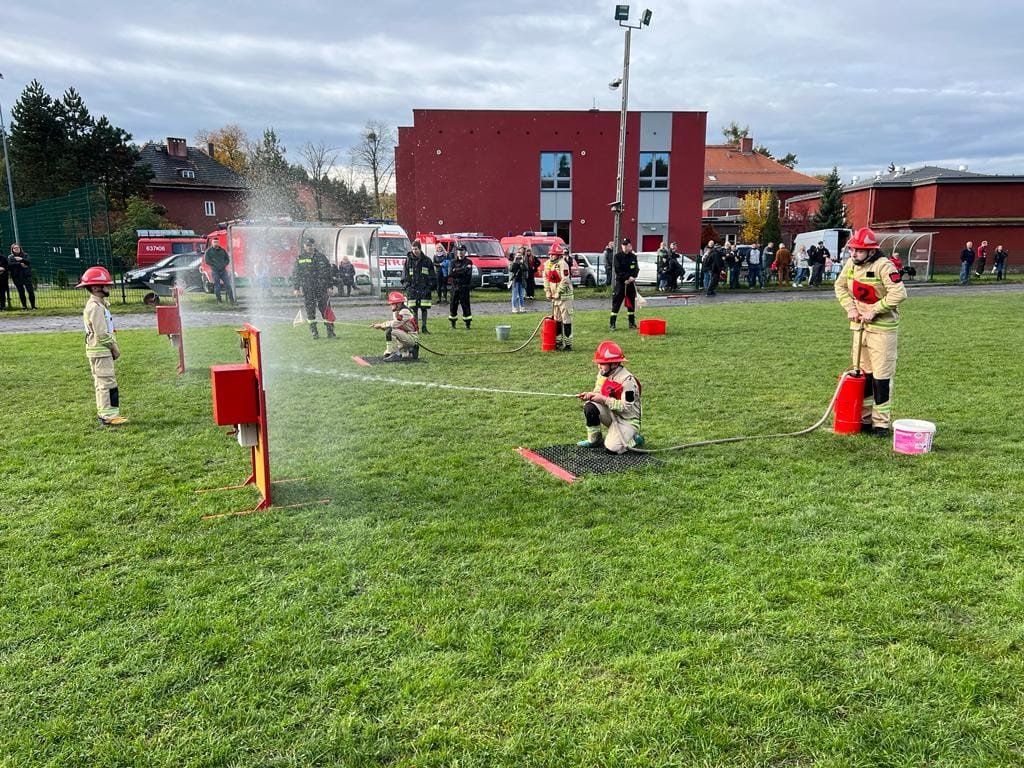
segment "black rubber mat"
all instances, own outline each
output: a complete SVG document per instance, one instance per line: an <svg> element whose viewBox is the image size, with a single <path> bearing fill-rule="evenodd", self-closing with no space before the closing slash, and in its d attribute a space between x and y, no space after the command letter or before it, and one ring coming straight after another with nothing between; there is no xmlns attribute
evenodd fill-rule
<svg viewBox="0 0 1024 768"><path fill-rule="evenodd" d="M363 360L371 365L396 365L416 363L425 363L425 359L401 358L397 360L385 360L381 357L360 356Z"/></svg>
<svg viewBox="0 0 1024 768"><path fill-rule="evenodd" d="M593 448L574 445L555 445L543 448L532 449L535 454L576 476L615 473L645 467L662 465L664 462L650 455L628 451L622 454L609 453L602 447Z"/></svg>

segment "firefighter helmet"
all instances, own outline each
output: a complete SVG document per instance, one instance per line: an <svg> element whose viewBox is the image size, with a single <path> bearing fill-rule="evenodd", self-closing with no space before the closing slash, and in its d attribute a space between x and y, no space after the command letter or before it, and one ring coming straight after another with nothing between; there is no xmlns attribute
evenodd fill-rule
<svg viewBox="0 0 1024 768"><path fill-rule="evenodd" d="M857 230L847 244L850 249L873 250L879 248L879 243L874 231L867 227L864 227Z"/></svg>
<svg viewBox="0 0 1024 768"><path fill-rule="evenodd" d="M627 361L620 346L613 341L607 340L601 342L596 349L593 361L598 364L606 364L621 363Z"/></svg>
<svg viewBox="0 0 1024 768"><path fill-rule="evenodd" d="M407 300L406 296L399 291L391 291L388 295L388 304L404 304Z"/></svg>
<svg viewBox="0 0 1024 768"><path fill-rule="evenodd" d="M563 256L566 252L564 246L558 243L555 243L550 247L549 252L549 256L553 258Z"/></svg>
<svg viewBox="0 0 1024 768"><path fill-rule="evenodd" d="M114 282L108 270L101 266L95 266L87 269L81 276L81 280L76 287L77 288L101 285L113 285Z"/></svg>

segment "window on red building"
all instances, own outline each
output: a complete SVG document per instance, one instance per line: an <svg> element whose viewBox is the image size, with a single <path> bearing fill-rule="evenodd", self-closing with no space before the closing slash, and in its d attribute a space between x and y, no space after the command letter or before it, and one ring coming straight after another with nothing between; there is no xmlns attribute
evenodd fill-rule
<svg viewBox="0 0 1024 768"><path fill-rule="evenodd" d="M571 189L571 152L540 152L540 173L542 190L566 190Z"/></svg>
<svg viewBox="0 0 1024 768"><path fill-rule="evenodd" d="M216 215L215 202L213 201L205 201L204 206L205 211L205 215L211 217Z"/></svg>
<svg viewBox="0 0 1024 768"><path fill-rule="evenodd" d="M571 243L570 235L571 227L571 222L567 220L563 221L555 220L541 221L541 231L552 233L562 238L564 242Z"/></svg>
<svg viewBox="0 0 1024 768"><path fill-rule="evenodd" d="M639 189L667 189L669 177L669 152L647 152L640 155Z"/></svg>

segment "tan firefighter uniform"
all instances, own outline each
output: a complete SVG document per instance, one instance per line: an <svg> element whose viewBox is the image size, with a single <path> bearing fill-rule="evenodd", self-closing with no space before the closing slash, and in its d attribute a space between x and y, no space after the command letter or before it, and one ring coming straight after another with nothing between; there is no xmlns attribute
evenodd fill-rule
<svg viewBox="0 0 1024 768"><path fill-rule="evenodd" d="M404 357L412 355L414 350L418 350L418 326L415 315L411 309L403 304L398 309L393 311L393 319L384 325L387 340L385 356L389 356L397 353Z"/></svg>
<svg viewBox="0 0 1024 768"><path fill-rule="evenodd" d="M899 315L898 305L908 296L897 267L878 252L877 257L858 265L851 257L844 263L834 286L835 294L844 309L848 311L855 308L859 313L874 312L876 316L864 326L863 335L857 332L862 324L852 320L850 326L853 331L852 361L856 364L860 353L860 367L867 377L861 420L865 424L869 422L875 427L890 428L892 401L892 382L896 368Z"/></svg>
<svg viewBox="0 0 1024 768"><path fill-rule="evenodd" d="M609 405L592 401L585 403L585 410L590 406L596 407L599 416L600 424L608 428L604 441L604 448L610 452L620 454L637 444L637 437L639 433L642 413L640 384L636 379L623 365L619 364L606 377L598 374L595 385L592 391L612 398ZM590 424L588 419L588 440L595 445L600 436L600 425Z"/></svg>
<svg viewBox="0 0 1024 768"><path fill-rule="evenodd" d="M114 367L114 357L121 355L114 336L113 321L106 302L94 294L90 294L83 311L83 319L86 336L86 356L90 363L93 378L98 416L104 420L119 416L119 400Z"/></svg>
<svg viewBox="0 0 1024 768"><path fill-rule="evenodd" d="M556 349L572 350L572 344L573 300L574 296L570 266L564 256L551 257L543 268L543 285L545 297L551 301L552 311L552 318L556 323ZM564 343L562 339L564 333Z"/></svg>

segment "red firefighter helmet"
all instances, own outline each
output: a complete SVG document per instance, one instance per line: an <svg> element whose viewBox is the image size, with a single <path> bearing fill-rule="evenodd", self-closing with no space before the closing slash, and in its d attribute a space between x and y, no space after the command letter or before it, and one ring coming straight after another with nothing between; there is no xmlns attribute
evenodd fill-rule
<svg viewBox="0 0 1024 768"><path fill-rule="evenodd" d="M609 340L601 342L596 349L593 361L598 364L606 364L621 363L627 361L620 346L616 343Z"/></svg>
<svg viewBox="0 0 1024 768"><path fill-rule="evenodd" d="M867 227L864 227L857 230L847 244L850 249L854 249L873 250L879 248L879 243L874 231Z"/></svg>
<svg viewBox="0 0 1024 768"><path fill-rule="evenodd" d="M406 296L399 291L391 291L388 295L388 304L404 304L407 300Z"/></svg>
<svg viewBox="0 0 1024 768"><path fill-rule="evenodd" d="M549 250L549 256L553 258L557 256L563 256L566 252L564 247L558 243L554 243Z"/></svg>
<svg viewBox="0 0 1024 768"><path fill-rule="evenodd" d="M114 282L108 270L101 266L94 266L89 268L82 274L80 282L76 286L76 288L86 287L100 285L113 285Z"/></svg>

